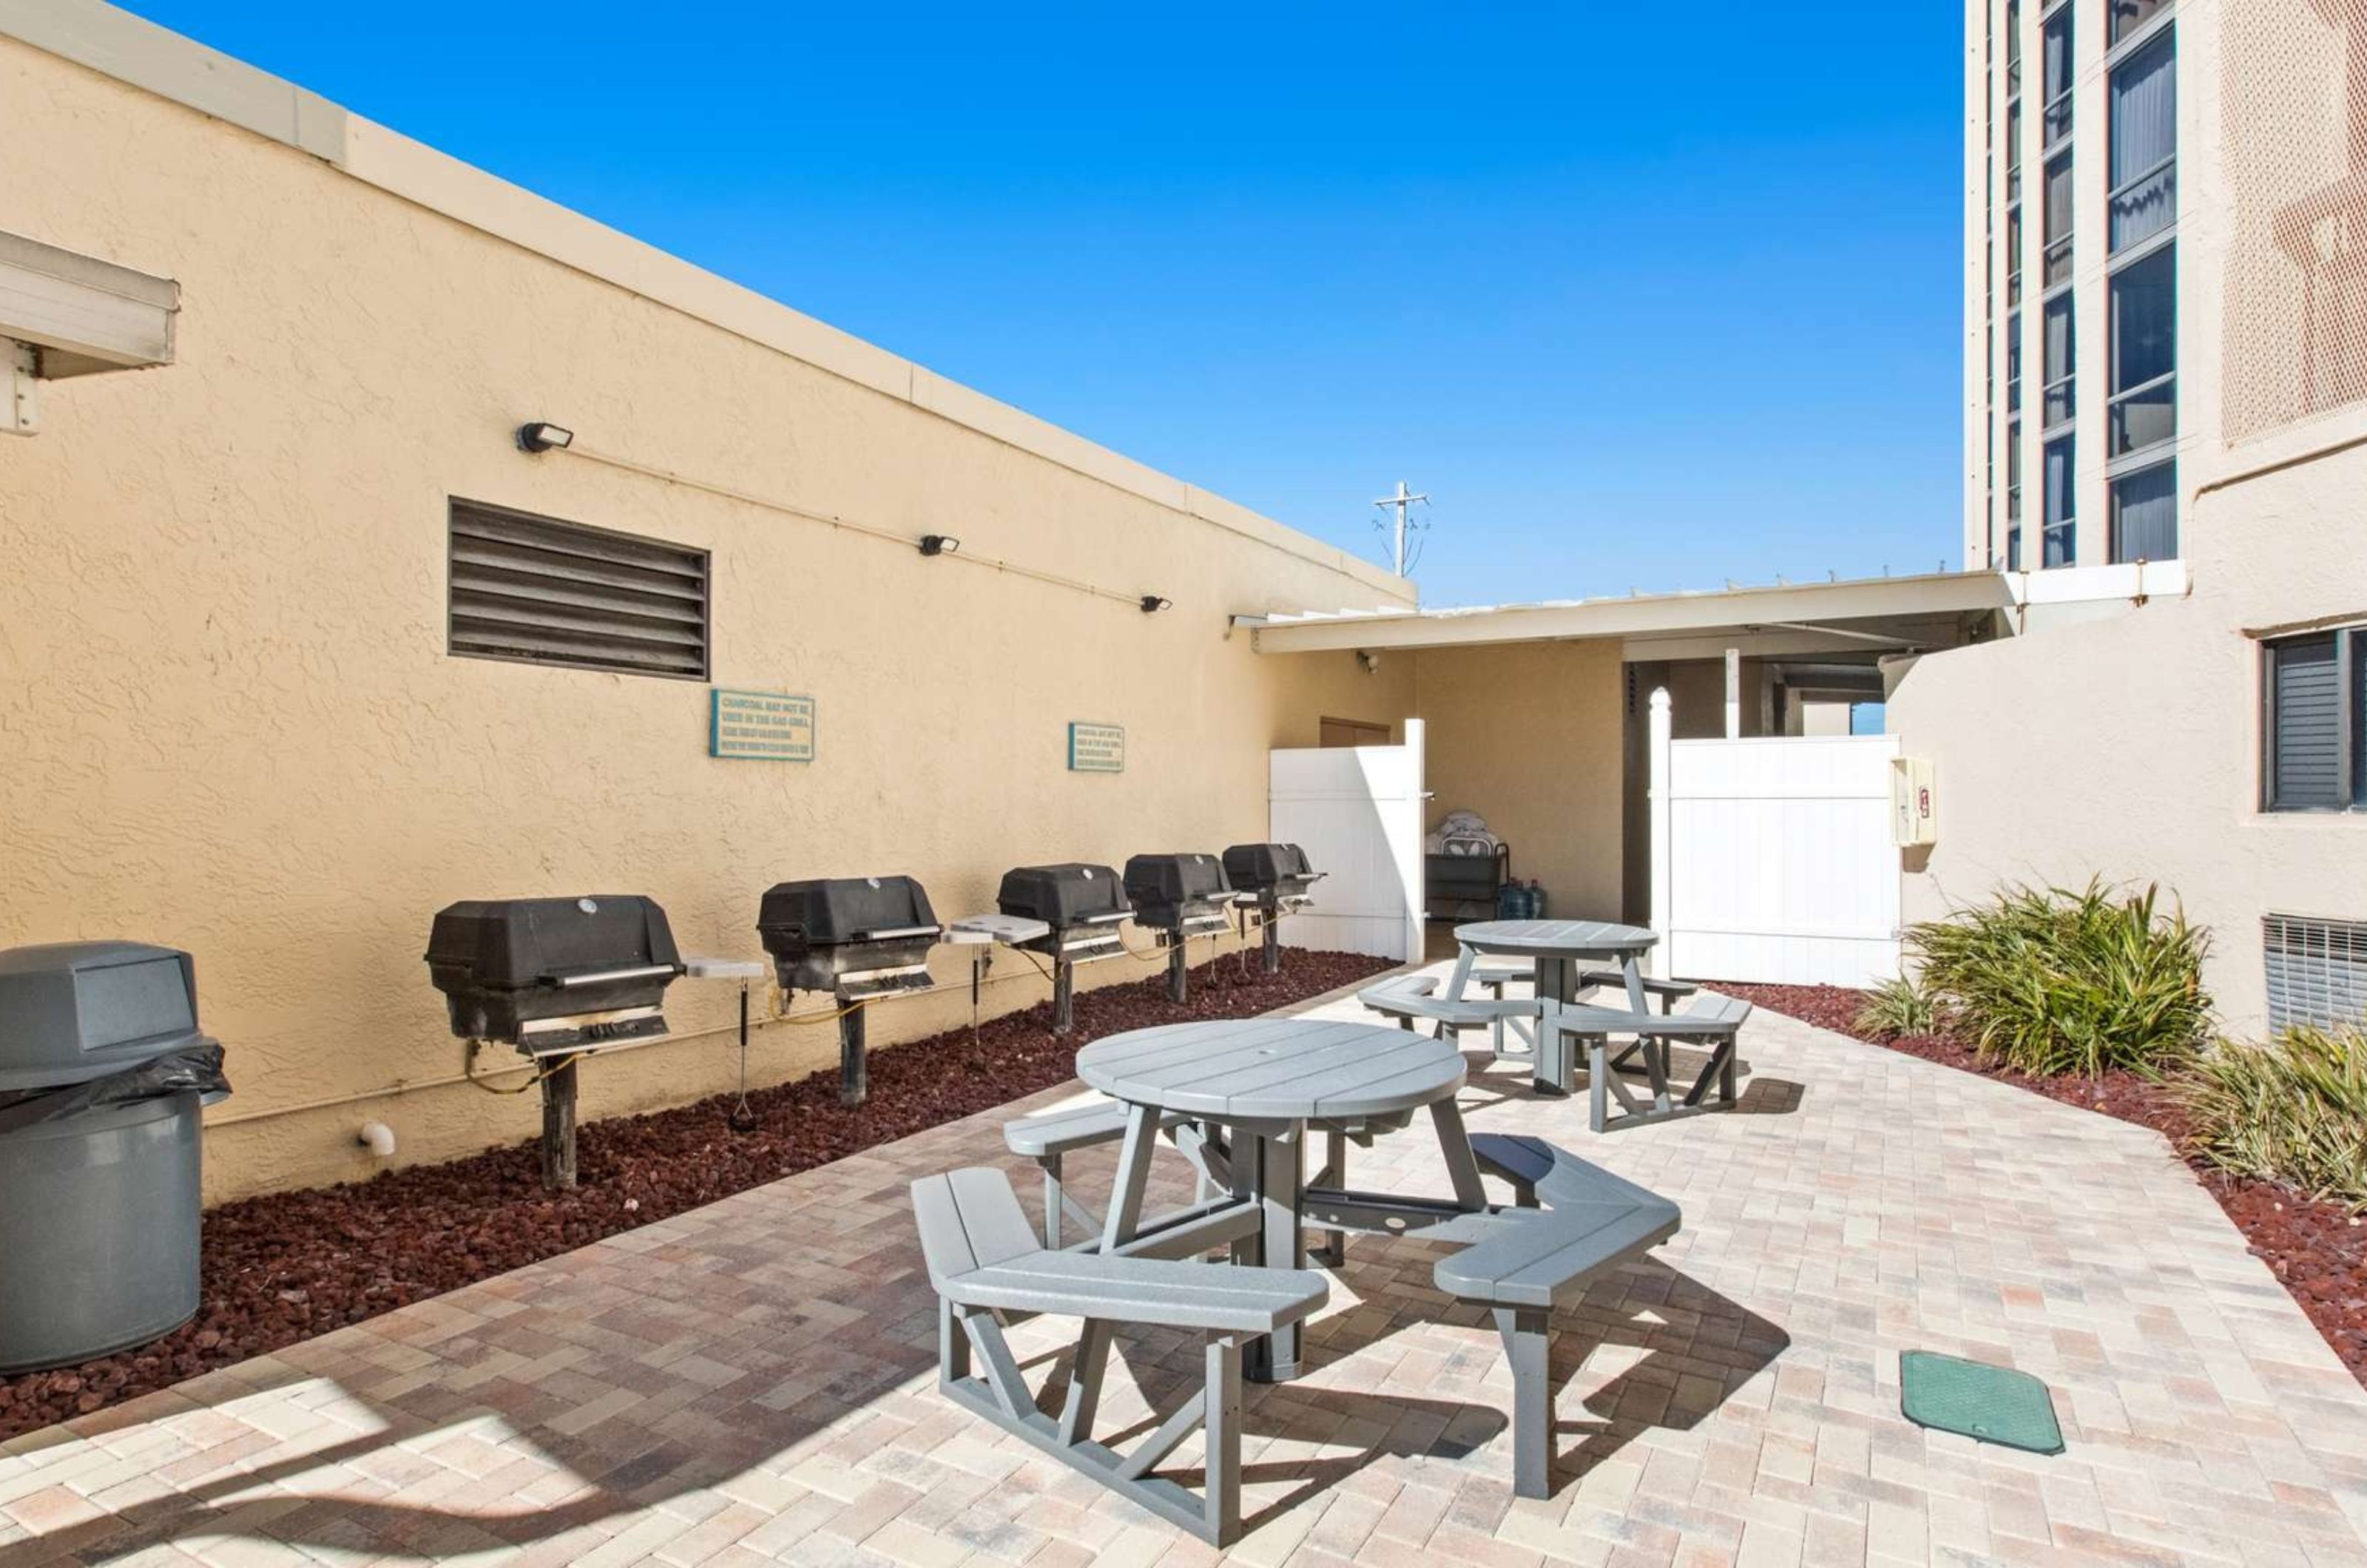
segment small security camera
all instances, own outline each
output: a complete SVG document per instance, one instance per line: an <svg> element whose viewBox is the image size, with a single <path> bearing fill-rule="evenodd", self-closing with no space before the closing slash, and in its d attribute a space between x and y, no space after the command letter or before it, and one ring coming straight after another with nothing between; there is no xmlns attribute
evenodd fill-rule
<svg viewBox="0 0 2367 1568"><path fill-rule="evenodd" d="M1378 652L1371 650L1358 650L1357 659L1359 666L1365 674L1376 673L1381 664L1381 656Z"/></svg>

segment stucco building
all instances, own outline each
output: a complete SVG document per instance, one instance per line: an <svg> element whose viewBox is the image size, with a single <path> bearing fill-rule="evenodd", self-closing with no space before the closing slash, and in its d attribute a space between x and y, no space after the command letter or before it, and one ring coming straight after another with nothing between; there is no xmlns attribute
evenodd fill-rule
<svg viewBox="0 0 2367 1568"><path fill-rule="evenodd" d="M1939 844L1908 871L1907 913L1925 916L2009 879L2157 881L2216 933L2210 979L2234 1030L2367 1010L2367 774L2360 623L2367 623L2367 536L2357 524L2367 452L2367 6L2346 0L1976 0L1965 9L1965 565L2006 570L2016 592L2010 637L1922 659L1895 674L1888 720L1908 751L1935 759L1946 807Z"/></svg>
<svg viewBox="0 0 2367 1568"><path fill-rule="evenodd" d="M0 640L0 944L119 935L193 951L207 1027L228 1043L237 1094L209 1118L213 1195L370 1172L357 1123L394 1123L404 1159L447 1156L529 1133L535 1103L471 1089L422 959L432 913L459 897L636 892L663 903L684 950L756 957L757 897L778 879L896 872L919 875L947 915L989 908L1002 869L1263 839L1269 746L1315 743L1323 716L1395 723L1410 706L1404 667L1366 674L1353 657L1262 661L1233 615L1410 603L1410 587L1377 569L698 270L177 35L88 0L0 0L0 338L10 337L10 434L0 435L0 549L11 563ZM734 1081L733 987L675 983L665 1044L606 1055L583 1080L586 1117L697 1098ZM814 704L810 762L711 756L712 691L793 694ZM831 1028L762 1028L751 1072L775 1081L834 1059ZM874 1043L892 1044L968 1017L967 984L878 1010ZM1070 721L1123 727L1124 772L1070 771ZM992 1011L1043 999L1033 970L1006 961L989 982ZM515 432L539 420L573 433L566 449L522 451ZM1085 971L1087 984L1154 973L1117 962Z"/></svg>

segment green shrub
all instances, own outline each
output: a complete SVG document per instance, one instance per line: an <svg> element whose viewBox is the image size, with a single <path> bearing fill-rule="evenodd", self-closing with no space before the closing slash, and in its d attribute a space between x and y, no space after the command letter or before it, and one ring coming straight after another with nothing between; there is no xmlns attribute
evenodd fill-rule
<svg viewBox="0 0 2367 1568"><path fill-rule="evenodd" d="M2189 1146L2211 1164L2233 1172L2282 1182L2367 1210L2367 1036L2353 1029L2331 1034L2310 1029L2295 1029L2264 1044L2223 1043L2201 1058L2180 1085L2180 1096L2194 1122Z"/></svg>
<svg viewBox="0 0 2367 1568"><path fill-rule="evenodd" d="M1887 1039L1911 1035L1929 1035L1939 1032L1938 1013L1931 996L1917 981L1903 976L1881 982L1868 992L1866 998L1853 1018L1854 1027L1863 1033Z"/></svg>
<svg viewBox="0 0 2367 1568"><path fill-rule="evenodd" d="M2207 1035L2211 1004L2200 980L2209 933L2186 922L2181 910L2157 916L2156 888L2126 897L2092 880L2085 889L2010 887L1989 902L1911 929L1908 938L1926 993L1983 1056L2033 1076L2101 1073L2126 1067L2151 1075L2193 1053Z"/></svg>

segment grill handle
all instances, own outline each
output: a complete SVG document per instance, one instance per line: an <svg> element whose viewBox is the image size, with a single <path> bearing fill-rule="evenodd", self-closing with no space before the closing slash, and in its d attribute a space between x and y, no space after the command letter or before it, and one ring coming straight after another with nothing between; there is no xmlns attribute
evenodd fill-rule
<svg viewBox="0 0 2367 1568"><path fill-rule="evenodd" d="M862 931L855 934L854 940L859 942L873 942L924 936L935 937L941 934L942 928L935 925L927 925Z"/></svg>
<svg viewBox="0 0 2367 1568"><path fill-rule="evenodd" d="M609 983L674 976L677 972L672 964L651 964L640 966L557 976L554 983L561 989Z"/></svg>

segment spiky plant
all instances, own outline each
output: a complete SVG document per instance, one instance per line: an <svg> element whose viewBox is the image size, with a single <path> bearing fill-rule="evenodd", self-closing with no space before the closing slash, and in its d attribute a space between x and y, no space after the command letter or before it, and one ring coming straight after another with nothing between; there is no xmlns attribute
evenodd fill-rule
<svg viewBox="0 0 2367 1568"><path fill-rule="evenodd" d="M2187 921L2180 908L2159 914L2156 887L2125 897L2097 880L2080 891L2018 886L2004 889L1990 901L1912 928L1908 936L1925 991L1983 1056L2035 1077L2079 1073L2092 1077L2117 1067L2154 1075L2191 1055L2207 1036L2212 1007L2200 977L2209 933Z"/></svg>
<svg viewBox="0 0 2367 1568"><path fill-rule="evenodd" d="M1854 1017L1854 1027L1863 1033L1886 1039L1936 1033L1940 1027L1939 1014L1930 995L1916 980L1904 975L1883 981L1872 988Z"/></svg>
<svg viewBox="0 0 2367 1568"><path fill-rule="evenodd" d="M2341 1201L2355 1211L2367 1210L2367 1036L2355 1028L2331 1032L2300 1027L2260 1044L2223 1043L2202 1056L2179 1086L2181 1099L2193 1120L2189 1148L2220 1169L2284 1182L2321 1197Z"/></svg>

